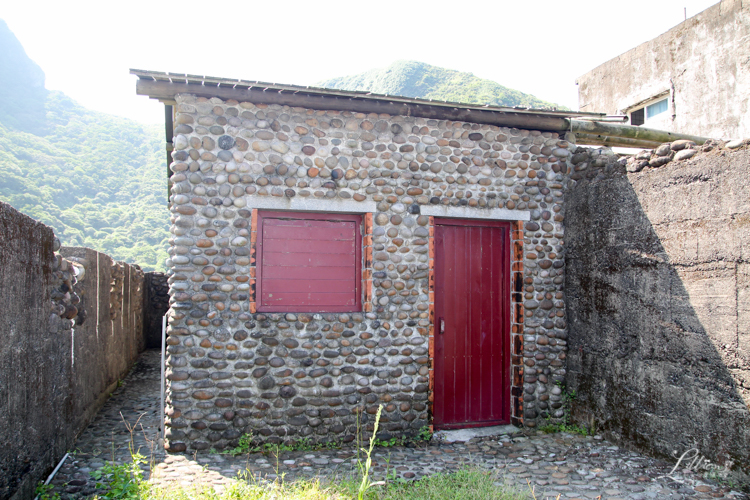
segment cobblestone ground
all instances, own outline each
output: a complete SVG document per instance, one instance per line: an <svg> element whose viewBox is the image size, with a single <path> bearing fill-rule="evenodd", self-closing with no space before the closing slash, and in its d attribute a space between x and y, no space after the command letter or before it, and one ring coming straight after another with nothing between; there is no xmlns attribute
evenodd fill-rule
<svg viewBox="0 0 750 500"><path fill-rule="evenodd" d="M697 474L685 472L677 480L666 477L674 465L622 449L600 438L561 433L551 435L519 432L473 439L464 443L433 443L419 447L375 448L373 473L375 478L396 474L404 478L418 478L441 471L453 471L470 464L497 471L509 482L528 490L528 482L534 489L538 498L585 499L699 499L708 498L749 499L746 495L703 479ZM165 486L179 484L187 486L210 485L220 490L244 470L271 480L283 474L285 482L303 477L346 475L354 470L357 456L354 448L309 452L282 452L278 455L259 453L236 457L214 453L182 454L165 453L158 445L159 369L159 351L144 352L133 370L79 438L74 451L53 480L55 490L64 498L77 498L98 494L90 473L112 460L122 463L130 460L129 443L154 461L145 472L150 481Z"/></svg>

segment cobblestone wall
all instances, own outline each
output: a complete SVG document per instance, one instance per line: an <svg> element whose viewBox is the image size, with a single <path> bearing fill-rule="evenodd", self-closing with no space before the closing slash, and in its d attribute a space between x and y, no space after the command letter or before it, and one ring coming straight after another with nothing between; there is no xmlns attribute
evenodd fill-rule
<svg viewBox="0 0 750 500"><path fill-rule="evenodd" d="M715 464L728 465L750 472L750 341L748 242L750 238L750 209L748 175L750 156L748 141L710 142L701 147L679 141L620 161L608 151L580 150L573 156L574 174L579 183L567 193L567 227L566 282L570 343L568 363L569 388L578 392L572 407L577 421L587 425L594 424L612 439L663 456L675 457L691 450Z"/></svg>
<svg viewBox="0 0 750 500"><path fill-rule="evenodd" d="M430 422L432 340L432 216L498 218L518 221L514 268L513 367L513 422L533 426L539 414L562 415L560 395L555 383L565 377L566 326L563 287L563 188L573 145L555 133L407 117L302 109L179 95L176 110L171 201L170 302L167 445L173 451L231 446L245 431L276 441L310 436L316 440L354 440L356 412L362 409L364 422L382 402L384 436L413 433ZM258 209L364 213L366 219L363 310L349 314L258 314L255 305L255 222Z"/></svg>
<svg viewBox="0 0 750 500"><path fill-rule="evenodd" d="M126 318L139 314L129 307L137 292L123 294L121 289L113 295L119 300L117 307L110 307L111 285L108 272L112 264L110 257L85 249L62 249L52 230L0 201L0 341L0 419L3 423L0 433L0 498L31 498L37 482L45 477L73 443L74 438L132 364L137 354L137 339L141 331L136 321L130 323ZM123 264L121 274L135 286L140 270ZM96 300L97 267L90 265L99 258L100 291L106 298L106 304ZM113 309L126 322L120 327L109 315ZM124 350L123 339L131 339L130 348ZM79 258L77 250L84 251L86 258Z"/></svg>

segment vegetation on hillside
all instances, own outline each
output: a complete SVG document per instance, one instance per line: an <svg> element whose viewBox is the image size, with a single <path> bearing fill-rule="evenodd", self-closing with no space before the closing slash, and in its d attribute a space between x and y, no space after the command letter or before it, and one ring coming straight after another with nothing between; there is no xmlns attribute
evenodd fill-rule
<svg viewBox="0 0 750 500"><path fill-rule="evenodd" d="M145 126L127 119L87 110L59 92L49 92L46 101L46 134L38 135L13 129L0 122L0 198L22 212L52 227L63 244L69 246L85 246L108 254L116 259L138 264L147 270L163 269L168 245L169 213L167 209L167 183L164 173L163 141L159 126Z"/></svg>
<svg viewBox="0 0 750 500"><path fill-rule="evenodd" d="M127 119L88 110L61 93L44 89L44 73L25 53L21 45L4 22L0 19L0 200L52 227L64 245L88 247L109 254L115 259L137 264L148 270L164 270L169 234L169 225L162 131L161 127L143 125ZM406 96L506 106L551 107L555 105L472 75L412 61L400 61L385 70L375 70L356 76L327 80L322 86Z"/></svg>
<svg viewBox="0 0 750 500"><path fill-rule="evenodd" d="M397 61L387 68L371 70L357 75L335 78L318 83L322 87L349 90L369 91L374 93L478 104L484 104L513 107L518 106L541 109L568 109L564 107L536 98L532 95L505 87L493 81L479 78L470 73L466 73L434 66L414 61Z"/></svg>
<svg viewBox="0 0 750 500"><path fill-rule="evenodd" d="M167 208L167 183L164 166L163 129L156 125L146 126L127 119L87 110L60 92L50 92L44 88L44 73L28 56L5 22L0 19L0 200L52 227L63 245L88 247L108 254L115 259L137 264L148 270L164 269L168 245L170 214Z"/></svg>

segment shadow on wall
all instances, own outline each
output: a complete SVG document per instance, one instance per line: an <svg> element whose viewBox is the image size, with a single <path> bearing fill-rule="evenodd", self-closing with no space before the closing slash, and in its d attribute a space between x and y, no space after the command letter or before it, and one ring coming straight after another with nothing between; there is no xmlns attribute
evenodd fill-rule
<svg viewBox="0 0 750 500"><path fill-rule="evenodd" d="M573 420L595 426L615 441L673 459L692 449L715 464L731 465L740 476L750 474L750 307L750 265L747 258L750 251L749 148L734 152L718 149L686 161L629 175L617 162L602 169L589 169L589 178L580 180L567 194L566 217L566 286L569 332L568 389L578 391L573 406Z"/></svg>

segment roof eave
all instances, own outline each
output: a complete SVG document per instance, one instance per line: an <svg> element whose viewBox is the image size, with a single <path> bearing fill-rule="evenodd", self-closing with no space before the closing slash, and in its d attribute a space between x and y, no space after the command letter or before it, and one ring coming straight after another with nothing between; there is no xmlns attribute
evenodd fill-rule
<svg viewBox="0 0 750 500"><path fill-rule="evenodd" d="M431 119L459 121L531 129L558 131L570 130L569 116L604 117L604 113L584 113L565 111L535 110L493 106L485 106L374 94L367 92L347 91L256 82L137 70L130 71L139 78L136 88L137 93L172 104L176 95L185 93L207 98L214 97L264 104L276 104L323 110L331 110L421 117Z"/></svg>

